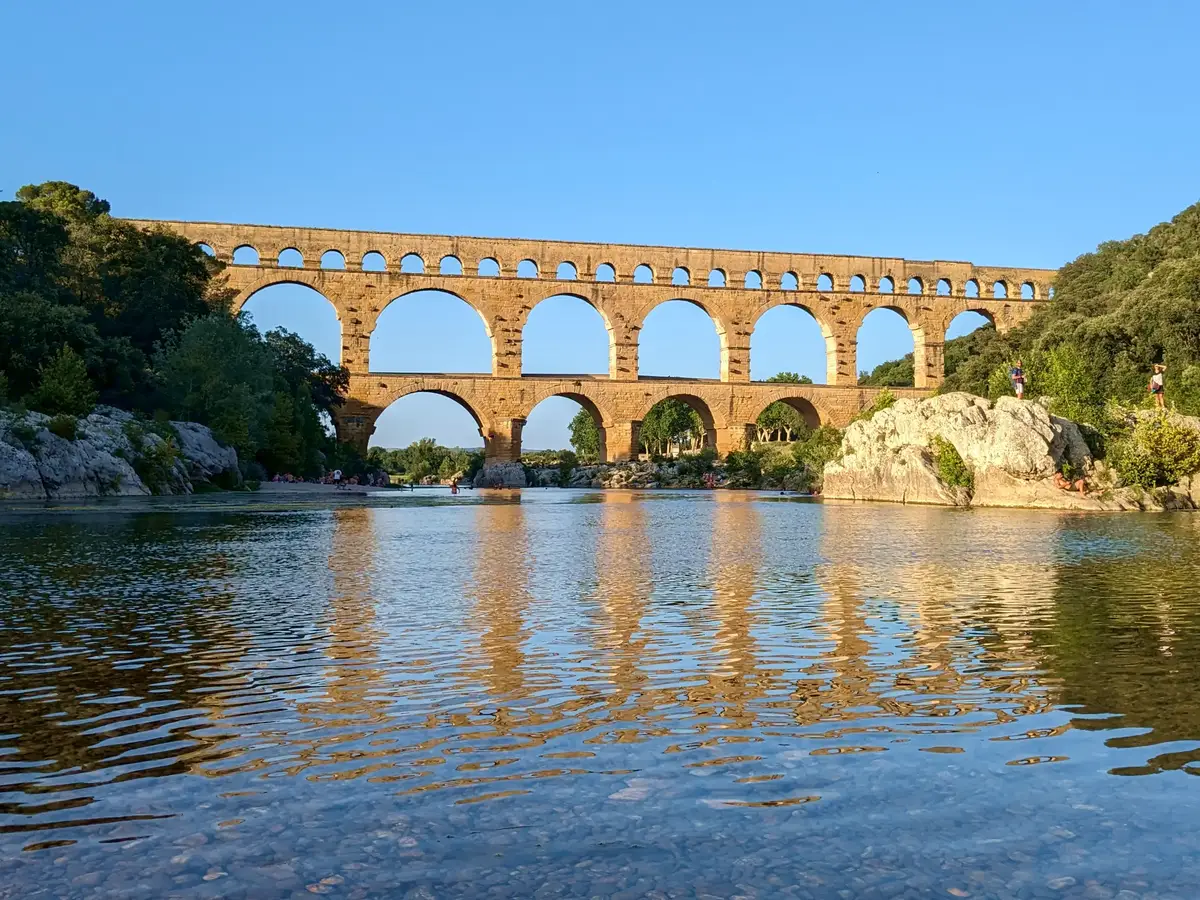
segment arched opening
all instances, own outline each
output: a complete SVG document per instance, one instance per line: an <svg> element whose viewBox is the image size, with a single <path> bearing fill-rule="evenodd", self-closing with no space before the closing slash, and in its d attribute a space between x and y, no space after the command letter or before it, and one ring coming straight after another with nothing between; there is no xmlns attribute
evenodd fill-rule
<svg viewBox="0 0 1200 900"><path fill-rule="evenodd" d="M797 275L793 272L786 272L781 276L780 287L783 290L799 290L799 280Z"/></svg>
<svg viewBox="0 0 1200 900"><path fill-rule="evenodd" d="M653 283L653 272L649 265L644 264L640 264L633 270L633 279L634 283L647 284Z"/></svg>
<svg viewBox="0 0 1200 900"><path fill-rule="evenodd" d="M448 479L469 467L471 455L482 450L483 444L480 421L466 403L453 395L422 391L408 394L392 402L379 416L369 446L403 452L385 455L385 468L409 481L420 483L437 483Z"/></svg>
<svg viewBox="0 0 1200 900"><path fill-rule="evenodd" d="M864 318L857 333L857 366L860 384L879 386L912 386L914 382L914 337L908 322L898 310L882 307L870 311Z"/></svg>
<svg viewBox="0 0 1200 900"><path fill-rule="evenodd" d="M964 295L969 298L975 298L979 296L979 287L977 279L970 279L965 283L964 290Z"/></svg>
<svg viewBox="0 0 1200 900"><path fill-rule="evenodd" d="M675 267L672 273L672 277L671 284L677 286L686 286L690 285L690 274L689 270L683 267Z"/></svg>
<svg viewBox="0 0 1200 900"><path fill-rule="evenodd" d="M445 255L439 262L439 274L445 276L461 276L463 273L463 267L460 259L453 255Z"/></svg>
<svg viewBox="0 0 1200 900"><path fill-rule="evenodd" d="M1051 300L1055 297L1055 289L1052 285L1048 290L1048 296Z"/></svg>
<svg viewBox="0 0 1200 900"><path fill-rule="evenodd" d="M232 258L235 265L251 265L258 266L260 262L258 251L254 247L247 245L243 245L234 250Z"/></svg>
<svg viewBox="0 0 1200 900"><path fill-rule="evenodd" d="M952 319L947 329L945 337L947 341L963 337L983 327L990 326L994 327L994 323L989 314L973 310L960 313Z"/></svg>
<svg viewBox="0 0 1200 900"><path fill-rule="evenodd" d="M572 262L564 261L558 265L556 272L556 278L559 280L566 280L573 281L577 279L577 268Z"/></svg>
<svg viewBox="0 0 1200 900"><path fill-rule="evenodd" d="M646 316L639 334L639 374L645 376L703 378L718 378L720 374L720 341L714 320L697 304L684 300L673 300L659 304Z"/></svg>
<svg viewBox="0 0 1200 900"><path fill-rule="evenodd" d="M892 294L895 290L894 280L889 276L883 276L879 282L878 291L882 294Z"/></svg>
<svg viewBox="0 0 1200 900"><path fill-rule="evenodd" d="M724 271L720 269L715 269L710 272L708 280L708 287L726 287L726 275Z"/></svg>
<svg viewBox="0 0 1200 900"><path fill-rule="evenodd" d="M522 372L530 374L607 374L609 365L609 335L602 315L586 301L578 296L559 294L538 302L530 312L522 333Z"/></svg>
<svg viewBox="0 0 1200 900"><path fill-rule="evenodd" d="M828 273L822 273L817 280L817 290L823 292L829 292L833 291L833 277Z"/></svg>
<svg viewBox="0 0 1200 900"><path fill-rule="evenodd" d="M751 270L746 273L744 280L744 287L747 289L762 289L762 278L761 273L756 270Z"/></svg>
<svg viewBox="0 0 1200 900"><path fill-rule="evenodd" d="M384 255L377 251L368 251L362 258L361 265L362 271L375 272L382 272L386 271L386 261Z"/></svg>
<svg viewBox="0 0 1200 900"><path fill-rule="evenodd" d="M936 290L937 295L942 296L948 296L952 294L952 286L949 280L943 278L938 280Z"/></svg>
<svg viewBox="0 0 1200 900"><path fill-rule="evenodd" d="M320 262L320 267L324 269L346 269L345 256L339 250L327 250L322 254Z"/></svg>
<svg viewBox="0 0 1200 900"><path fill-rule="evenodd" d="M291 283L276 283L255 292L242 307L262 333L278 328L284 328L298 335L335 364L341 363L341 327L335 307L325 296L307 285Z"/></svg>
<svg viewBox="0 0 1200 900"><path fill-rule="evenodd" d="M601 413L588 398L578 394L569 393L549 397L541 401L530 411L522 430L522 452L572 450L582 463L589 464L607 461L606 437Z"/></svg>
<svg viewBox="0 0 1200 900"><path fill-rule="evenodd" d="M608 263L602 263L597 266L595 276L595 280L599 282L615 282L616 278L616 273L614 267Z"/></svg>
<svg viewBox="0 0 1200 900"><path fill-rule="evenodd" d="M401 258L400 269L401 273L418 274L423 274L425 271L424 259L418 254L414 253L408 253Z"/></svg>
<svg viewBox="0 0 1200 900"><path fill-rule="evenodd" d="M690 395L675 395L659 401L644 416L640 426L639 437L642 452L654 456L678 456L685 453L696 452L706 447L716 447L714 419L708 407L700 398Z"/></svg>
<svg viewBox="0 0 1200 900"><path fill-rule="evenodd" d="M784 397L767 405L756 418L756 440L760 442L777 441L789 442L801 438L820 427L821 423L820 415L810 401L802 397Z"/></svg>
<svg viewBox="0 0 1200 900"><path fill-rule="evenodd" d="M754 323L750 341L751 380L764 381L784 373L793 373L814 383L823 384L827 382L827 341L821 327L809 310L793 305L772 307Z"/></svg>
<svg viewBox="0 0 1200 900"><path fill-rule="evenodd" d="M303 267L303 258L301 253L295 248L288 248L281 251L278 257L277 262L278 266L299 268Z"/></svg>
<svg viewBox="0 0 1200 900"><path fill-rule="evenodd" d="M481 315L470 305L453 294L444 291L424 290L404 295L394 300L381 312L370 340L369 369L373 372L438 373L490 373L492 369L492 345Z"/></svg>
<svg viewBox="0 0 1200 900"><path fill-rule="evenodd" d="M997 280L993 285L992 290L992 294L993 298L1002 299L1007 299L1007 286L1005 282L1001 280Z"/></svg>
<svg viewBox="0 0 1200 900"><path fill-rule="evenodd" d="M1035 299L1035 289L1033 284L1029 282L1024 282L1021 286L1021 299L1026 300L1031 300Z"/></svg>
<svg viewBox="0 0 1200 900"><path fill-rule="evenodd" d="M849 285L850 292L865 292L866 281L862 275L855 275L850 278Z"/></svg>
<svg viewBox="0 0 1200 900"><path fill-rule="evenodd" d="M202 242L198 242L196 245L202 252L211 257L215 257L215 252L209 244Z"/></svg>
<svg viewBox="0 0 1200 900"><path fill-rule="evenodd" d="M911 295L919 295L924 293L924 286L922 280L918 277L913 277L908 280L907 287L907 292Z"/></svg>
<svg viewBox="0 0 1200 900"><path fill-rule="evenodd" d="M489 257L480 260L477 270L478 277L499 277L500 273L500 267L498 261L494 258Z"/></svg>
<svg viewBox="0 0 1200 900"><path fill-rule="evenodd" d="M536 262L530 259L526 259L519 262L517 268L517 278L536 279L538 276L538 268Z"/></svg>

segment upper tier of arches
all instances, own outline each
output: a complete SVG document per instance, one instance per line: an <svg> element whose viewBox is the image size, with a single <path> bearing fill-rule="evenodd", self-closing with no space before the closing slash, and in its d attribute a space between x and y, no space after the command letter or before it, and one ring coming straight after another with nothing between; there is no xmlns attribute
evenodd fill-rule
<svg viewBox="0 0 1200 900"><path fill-rule="evenodd" d="M282 251L296 251L285 264L318 269L323 263L352 271L379 271L508 278L710 287L751 291L818 291L942 295L1041 300L1052 296L1053 270L979 266L963 262L705 249L364 232L180 222L135 222L141 225L164 225L210 248L218 258L234 264L279 266Z"/></svg>

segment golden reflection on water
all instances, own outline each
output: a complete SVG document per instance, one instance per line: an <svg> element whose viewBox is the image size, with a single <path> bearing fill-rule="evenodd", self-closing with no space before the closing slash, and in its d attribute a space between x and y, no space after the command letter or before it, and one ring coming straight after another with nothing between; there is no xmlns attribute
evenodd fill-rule
<svg viewBox="0 0 1200 900"><path fill-rule="evenodd" d="M298 520L240 517L178 537L171 519L160 522L182 563L177 581L151 535L136 532L147 555L145 580L113 563L114 534L67 528L62 561L39 543L0 560L17 594L0 594L9 618L1 631L0 826L61 827L60 817L140 777L121 741L141 742L148 774L200 773L250 791L259 778L294 777L313 783L359 779L413 799L433 792L453 805L512 800L545 784L602 777L619 782L599 789L607 800L641 802L682 775L716 806L772 808L811 802L817 795L788 786L796 760L915 758L929 762L999 752L997 766L1038 769L1070 761L1086 729L1132 726L1106 744L1137 755L1106 765L1128 775L1192 766L1200 723L1191 695L1200 660L1195 540L1200 518L1139 519L1136 526L1071 515L775 503L733 491L677 500L616 490L570 504L502 494L460 505L401 508L344 507ZM1119 719L1069 719L1061 706ZM54 780L64 771L86 773L87 781ZM1170 741L1162 752L1136 750Z"/></svg>

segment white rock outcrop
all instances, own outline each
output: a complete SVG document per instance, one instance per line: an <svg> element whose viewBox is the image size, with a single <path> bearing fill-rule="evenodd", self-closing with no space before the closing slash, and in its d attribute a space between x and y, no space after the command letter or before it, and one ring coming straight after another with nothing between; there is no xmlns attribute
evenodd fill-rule
<svg viewBox="0 0 1200 900"><path fill-rule="evenodd" d="M522 488L527 486L527 480L524 466L518 462L500 462L486 464L476 475L473 482L475 488Z"/></svg>
<svg viewBox="0 0 1200 900"><path fill-rule="evenodd" d="M219 444L206 427L190 423L175 423L188 427L180 431L177 457L164 451L165 439L143 428L129 412L101 406L89 416L74 420L74 435L63 436L50 430L51 417L35 412L18 414L0 410L0 500L33 500L78 499L108 496L142 496L154 493L191 493L195 481L207 480L224 471L233 479L238 471L236 452ZM147 485L137 467L152 481Z"/></svg>
<svg viewBox="0 0 1200 900"><path fill-rule="evenodd" d="M867 420L852 423L844 433L841 459L825 465L823 494L826 498L985 506L1042 506L1058 508L1122 508L1097 498L1068 493L1055 488L1050 480L1066 460L1076 472L1092 472L1093 459L1076 423L1053 415L1039 403L1003 397L995 403L966 393L953 393L921 400L903 399ZM973 492L947 485L940 481L932 447L937 436L952 444L974 476Z"/></svg>

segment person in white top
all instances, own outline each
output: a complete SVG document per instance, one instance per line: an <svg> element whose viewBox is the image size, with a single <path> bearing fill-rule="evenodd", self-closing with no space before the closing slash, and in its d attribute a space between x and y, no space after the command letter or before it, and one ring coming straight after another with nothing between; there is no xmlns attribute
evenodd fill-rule
<svg viewBox="0 0 1200 900"><path fill-rule="evenodd" d="M335 469L333 473L333 481L335 488L339 488L341 486L342 478L342 471L339 469Z"/></svg>
<svg viewBox="0 0 1200 900"><path fill-rule="evenodd" d="M1164 373L1167 367L1162 364L1154 364L1153 369L1153 373L1148 388L1155 400L1157 409L1165 409L1164 388Z"/></svg>

